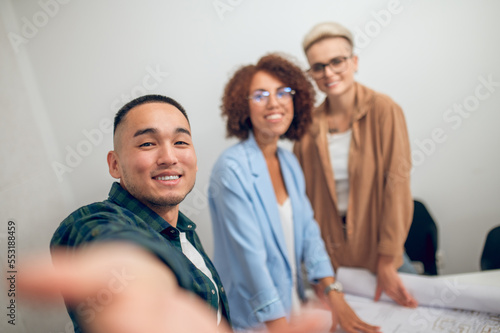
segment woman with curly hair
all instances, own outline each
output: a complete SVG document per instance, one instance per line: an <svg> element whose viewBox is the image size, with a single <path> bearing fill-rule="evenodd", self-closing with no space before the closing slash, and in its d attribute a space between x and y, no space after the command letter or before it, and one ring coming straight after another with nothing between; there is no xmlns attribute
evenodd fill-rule
<svg viewBox="0 0 500 333"><path fill-rule="evenodd" d="M210 178L209 201L215 240L214 262L226 289L234 329L241 330L287 326L292 314L298 311L305 300L303 274L300 265L304 264L309 282L317 285L324 291L332 311L334 328L339 323L348 332L377 332L378 328L362 322L345 301L339 284L335 281L333 270L310 205L306 196L304 178L298 162L291 152L278 147L278 139L299 140L310 124L315 94L312 85L305 77L300 68L280 55L271 54L261 58L256 65L250 65L240 68L227 83L222 100L222 114L227 120L227 136L240 138L240 142L226 150L216 162Z"/></svg>

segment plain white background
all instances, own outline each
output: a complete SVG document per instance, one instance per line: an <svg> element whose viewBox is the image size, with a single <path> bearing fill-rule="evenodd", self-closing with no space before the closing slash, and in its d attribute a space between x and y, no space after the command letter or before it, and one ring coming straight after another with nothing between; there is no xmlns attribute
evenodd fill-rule
<svg viewBox="0 0 500 333"><path fill-rule="evenodd" d="M213 242L206 195L209 174L218 154L236 141L225 139L224 125L219 108L223 87L234 70L243 64L254 63L264 54L274 51L289 53L305 70L307 64L301 48L302 37L315 23L331 20L341 22L355 33L359 63L358 81L390 96L402 106L406 117L413 154L412 190L415 197L425 201L438 225L443 274L477 271L486 232L500 222L500 157L498 125L500 121L500 44L498 39L500 2L492 0L468 1L444 0L276 1L253 0L125 1L0 0L0 220L0 263L6 268L6 224L13 219L17 227L17 257L21 260L36 251L48 260L48 245L54 230L67 215L80 206L105 199L113 180L107 171L106 154L112 147L112 137L109 124L118 108L134 97L147 93L159 93L173 97L185 106L190 117L199 166L196 188L182 205L182 210L198 224L198 232L208 253L212 254ZM16 326L7 325L4 313L0 326L14 332L68 332L66 315L61 306L46 310L19 305ZM6 292L1 291L2 310L7 301Z"/></svg>

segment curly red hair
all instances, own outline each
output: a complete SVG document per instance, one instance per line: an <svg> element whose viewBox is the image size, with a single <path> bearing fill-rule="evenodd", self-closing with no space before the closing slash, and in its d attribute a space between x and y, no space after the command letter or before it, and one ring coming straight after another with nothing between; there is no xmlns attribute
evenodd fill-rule
<svg viewBox="0 0 500 333"><path fill-rule="evenodd" d="M227 117L226 130L227 137L236 137L242 140L247 139L252 128L252 124L250 120L250 112L248 96L250 84L253 77L258 71L265 71L291 88L295 91L293 102L294 106L294 118L288 130L283 136L291 140L299 140L305 133L312 120L311 114L314 106L315 92L313 87L300 68L291 61L281 55L275 54L270 54L261 58L256 65L249 65L239 68L225 86L221 108L223 117Z"/></svg>

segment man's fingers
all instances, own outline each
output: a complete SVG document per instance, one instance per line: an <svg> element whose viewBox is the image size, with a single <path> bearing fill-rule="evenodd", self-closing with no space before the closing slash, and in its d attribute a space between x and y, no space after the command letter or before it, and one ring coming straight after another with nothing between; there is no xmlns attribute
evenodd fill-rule
<svg viewBox="0 0 500 333"><path fill-rule="evenodd" d="M22 269L18 281L20 295L26 298L40 298L44 300L54 300L59 298L63 294L73 295L84 294L90 289L94 289L92 282L93 279L89 279L88 276L82 276L84 273L90 276L90 272L84 272L68 258L69 256L58 253L55 257L58 263L62 263L61 267L58 266L54 267L51 262L39 262L40 258L36 257L25 260L22 264ZM78 284L78 288L74 287Z"/></svg>
<svg viewBox="0 0 500 333"><path fill-rule="evenodd" d="M40 298L47 300L55 299L59 297L59 285L57 282L57 275L55 271L51 266L38 264L38 266L35 261L29 263L25 263L19 271L21 272L18 276L17 283L20 296L26 298Z"/></svg>

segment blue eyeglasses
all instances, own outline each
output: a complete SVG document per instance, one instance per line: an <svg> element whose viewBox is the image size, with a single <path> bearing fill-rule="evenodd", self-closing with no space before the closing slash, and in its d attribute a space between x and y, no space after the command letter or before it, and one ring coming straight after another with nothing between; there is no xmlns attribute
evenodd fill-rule
<svg viewBox="0 0 500 333"><path fill-rule="evenodd" d="M265 90L256 90L247 98L257 105L266 105L269 101L270 92ZM289 101L295 93L293 89L289 87L283 87L276 90L275 96L278 102L283 103Z"/></svg>

